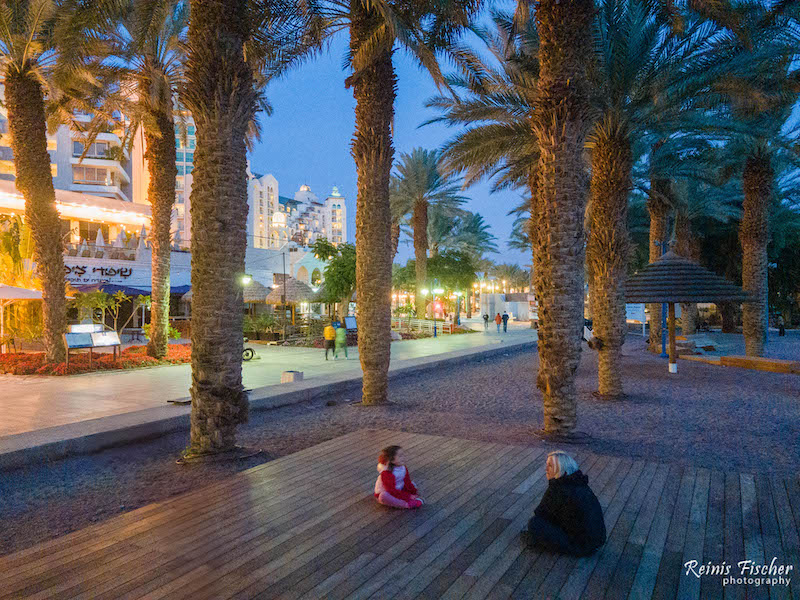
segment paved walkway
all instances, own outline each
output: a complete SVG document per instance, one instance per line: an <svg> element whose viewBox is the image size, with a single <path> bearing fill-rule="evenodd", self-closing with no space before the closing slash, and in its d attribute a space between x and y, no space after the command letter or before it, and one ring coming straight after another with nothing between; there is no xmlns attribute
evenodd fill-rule
<svg viewBox="0 0 800 600"><path fill-rule="evenodd" d="M598 455L584 450L572 451L602 505L608 540L593 557L576 558L522 548L518 536L545 491L545 449L382 430L360 430L251 469L213 485L123 514L99 524L0 558L0 598L153 598L222 600L227 598L374 599L606 599L798 598L798 528L800 480ZM426 504L413 512L378 506L371 494L378 450L387 443L401 444ZM740 565L769 566L775 559L769 584ZM701 567L722 568L728 564L730 574L702 574Z"/></svg>
<svg viewBox="0 0 800 600"><path fill-rule="evenodd" d="M0 415L0 437L162 406L168 401L188 398L191 378L191 365L176 365L129 371L105 372L63 377L25 376L0 375ZM246 388L252 389L279 384L282 371L303 370L305 379L331 374L362 373L357 348L349 348L350 360L325 361L323 349L253 345L259 358L243 364L243 381ZM440 336L435 338L393 342L392 347L392 363L487 346L497 346L505 340L516 342L536 339L535 332L524 323L510 326L508 334L485 333Z"/></svg>

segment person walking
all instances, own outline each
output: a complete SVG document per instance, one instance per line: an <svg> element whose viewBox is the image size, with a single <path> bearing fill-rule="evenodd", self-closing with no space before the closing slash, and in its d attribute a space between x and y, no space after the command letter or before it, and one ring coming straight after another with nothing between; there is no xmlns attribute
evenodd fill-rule
<svg viewBox="0 0 800 600"><path fill-rule="evenodd" d="M507 332L507 325L510 317L506 311L505 310L502 316L503 330L504 333Z"/></svg>
<svg viewBox="0 0 800 600"><path fill-rule="evenodd" d="M346 327L340 326L335 330L335 341L334 360L338 359L339 351L343 349L346 360L349 359L348 354L347 345L347 341L346 337L347 333Z"/></svg>
<svg viewBox="0 0 800 600"><path fill-rule="evenodd" d="M488 332L488 328L489 318L488 312L483 315L484 327L484 331L487 332Z"/></svg>
<svg viewBox="0 0 800 600"><path fill-rule="evenodd" d="M785 336L785 322L784 318L781 314L778 319L779 331L779 336Z"/></svg>
<svg viewBox="0 0 800 600"><path fill-rule="evenodd" d="M497 328L497 332L500 333L500 327L502 323L502 318L499 312L498 312L494 320L496 324Z"/></svg>
<svg viewBox="0 0 800 600"><path fill-rule="evenodd" d="M325 359L327 362L329 351L333 351L335 356L335 345L336 330L330 322L324 329L323 334L324 339Z"/></svg>

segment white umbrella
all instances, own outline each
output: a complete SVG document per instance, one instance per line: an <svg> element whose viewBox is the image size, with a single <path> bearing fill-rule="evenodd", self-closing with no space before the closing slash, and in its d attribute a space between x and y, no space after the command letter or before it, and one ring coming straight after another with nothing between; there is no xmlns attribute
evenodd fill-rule
<svg viewBox="0 0 800 600"><path fill-rule="evenodd" d="M123 233L120 229L120 231L116 239L113 244L114 247L119 248L124 248L125 246L125 238Z"/></svg>
<svg viewBox="0 0 800 600"><path fill-rule="evenodd" d="M88 247L86 243L86 240L82 239L78 248L78 256L83 256L83 253L87 251Z"/></svg>
<svg viewBox="0 0 800 600"><path fill-rule="evenodd" d="M42 300L42 294L40 291L0 284L0 340L5 339L4 324L4 311L5 307L15 301L22 300Z"/></svg>
<svg viewBox="0 0 800 600"><path fill-rule="evenodd" d="M105 241L102 233L102 229L98 229L96 238L95 243L96 248L101 248L105 246Z"/></svg>
<svg viewBox="0 0 800 600"><path fill-rule="evenodd" d="M146 236L146 232L145 227L146 226L142 225L139 235L140 240L141 239L144 239Z"/></svg>
<svg viewBox="0 0 800 600"><path fill-rule="evenodd" d="M145 244L145 240L143 235L140 235L138 242L137 249L138 250L143 250L146 248Z"/></svg>

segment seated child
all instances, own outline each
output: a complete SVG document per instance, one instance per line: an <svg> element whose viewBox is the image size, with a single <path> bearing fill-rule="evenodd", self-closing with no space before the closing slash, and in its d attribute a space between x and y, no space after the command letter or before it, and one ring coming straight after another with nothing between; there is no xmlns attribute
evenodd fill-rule
<svg viewBox="0 0 800 600"><path fill-rule="evenodd" d="M528 546L576 556L587 556L592 554L606 542L606 532L602 510L599 501L588 485L588 477L580 471L574 459L562 450L548 454L546 466L546 475L549 481L547 490L529 522L527 530L522 532L522 538Z"/></svg>
<svg viewBox="0 0 800 600"><path fill-rule="evenodd" d="M379 455L377 468L379 475L375 485L374 495L379 503L387 506L406 509L420 507L423 503L422 499L417 495L418 491L411 480L409 473L405 465L405 458L401 447L394 445L383 449Z"/></svg>

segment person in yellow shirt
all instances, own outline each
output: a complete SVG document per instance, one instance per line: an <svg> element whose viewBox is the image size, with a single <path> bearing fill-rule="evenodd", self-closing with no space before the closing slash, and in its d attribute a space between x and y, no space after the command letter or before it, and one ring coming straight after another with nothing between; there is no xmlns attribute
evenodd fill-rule
<svg viewBox="0 0 800 600"><path fill-rule="evenodd" d="M333 352L335 349L335 342L336 332L333 326L329 323L324 329L323 334L324 338L325 358L326 362L328 360L328 356L329 350Z"/></svg>

